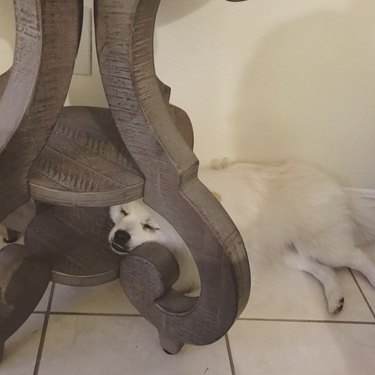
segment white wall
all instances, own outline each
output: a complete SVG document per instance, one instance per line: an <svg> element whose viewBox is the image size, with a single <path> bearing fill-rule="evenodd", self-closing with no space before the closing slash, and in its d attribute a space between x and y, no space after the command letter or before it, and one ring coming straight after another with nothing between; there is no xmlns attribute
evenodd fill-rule
<svg viewBox="0 0 375 375"><path fill-rule="evenodd" d="M13 53L15 38L14 11L13 4L13 0L0 0L0 73L4 72L11 66L13 59Z"/></svg>
<svg viewBox="0 0 375 375"><path fill-rule="evenodd" d="M221 0L162 0L157 24L156 41L156 66L160 78L172 88L172 101L186 110L193 121L196 139L196 152L203 164L218 155L255 160L269 160L291 158L313 161L340 177L349 186L375 189L375 170L373 166L375 158L375 0L250 0L240 3L232 3ZM71 104L106 105L96 66L92 77L75 76L69 96ZM10 0L1 0L0 37L7 33ZM0 39L0 68L9 63L9 44Z"/></svg>

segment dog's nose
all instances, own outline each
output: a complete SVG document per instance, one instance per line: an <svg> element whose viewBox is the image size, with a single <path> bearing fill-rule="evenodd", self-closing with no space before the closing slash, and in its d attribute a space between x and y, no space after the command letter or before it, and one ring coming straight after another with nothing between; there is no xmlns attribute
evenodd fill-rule
<svg viewBox="0 0 375 375"><path fill-rule="evenodd" d="M124 245L130 240L130 236L126 231L122 230L115 231L114 242L120 245Z"/></svg>
<svg viewBox="0 0 375 375"><path fill-rule="evenodd" d="M129 250L127 244L131 237L126 231L122 230L118 230L117 232L116 230L112 243L112 247L116 252L125 253Z"/></svg>

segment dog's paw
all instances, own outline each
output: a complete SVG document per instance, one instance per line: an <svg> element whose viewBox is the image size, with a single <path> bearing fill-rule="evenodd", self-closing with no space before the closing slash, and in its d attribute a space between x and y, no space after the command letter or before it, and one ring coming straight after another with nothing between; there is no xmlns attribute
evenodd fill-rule
<svg viewBox="0 0 375 375"><path fill-rule="evenodd" d="M338 298L333 298L335 299L330 298L330 300L328 300L328 309L329 313L333 314L337 314L341 312L344 306L344 297L340 297Z"/></svg>

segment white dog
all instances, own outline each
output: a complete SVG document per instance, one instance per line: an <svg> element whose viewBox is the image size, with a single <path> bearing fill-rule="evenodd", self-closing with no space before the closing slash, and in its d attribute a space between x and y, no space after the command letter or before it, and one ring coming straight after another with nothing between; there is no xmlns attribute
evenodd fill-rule
<svg viewBox="0 0 375 375"><path fill-rule="evenodd" d="M111 207L110 211L110 215L115 225L110 232L109 237L113 251L118 254L123 255L131 251L138 246L146 242L157 242L163 245L173 253L178 263L180 271L180 277L172 287L181 293L192 296L199 295L200 289L200 280L198 270L191 254L183 240L172 226L160 215L141 200L137 200L126 204Z"/></svg>
<svg viewBox="0 0 375 375"><path fill-rule="evenodd" d="M375 232L362 216L350 197L333 178L310 164L292 161L272 164L236 163L231 164L224 159L214 161L209 169L201 169L200 178L211 191L219 193L224 207L231 216L244 238L251 259L252 253L267 252L273 259L280 255L289 266L310 273L322 283L330 312L337 313L343 308L344 300L343 294L336 278L334 267L349 267L359 271L365 275L371 284L375 287L375 266L361 249L356 246L357 235L372 236ZM182 240L170 224L154 211L139 201L111 208L111 216L115 224L109 236L114 251L124 253L147 241L157 241L167 246L174 252L180 267L182 275L174 287L184 293L199 289L199 276L192 257Z"/></svg>

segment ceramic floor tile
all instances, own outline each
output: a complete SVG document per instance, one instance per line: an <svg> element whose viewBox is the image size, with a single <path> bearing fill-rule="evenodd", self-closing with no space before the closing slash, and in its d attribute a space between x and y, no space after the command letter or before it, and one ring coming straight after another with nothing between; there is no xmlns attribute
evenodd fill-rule
<svg viewBox="0 0 375 375"><path fill-rule="evenodd" d="M375 314L375 290L364 276L358 272L354 272L355 277L358 282L359 285L365 296L365 297L369 304L374 314Z"/></svg>
<svg viewBox="0 0 375 375"><path fill-rule="evenodd" d="M372 310L375 314L375 290L364 276L358 272L353 272L357 281L358 281L359 285L372 309ZM369 247L366 251L372 261L375 263L375 246Z"/></svg>
<svg viewBox="0 0 375 375"><path fill-rule="evenodd" d="M75 287L60 285L56 284L51 310L51 311L56 312L93 313L124 314L138 314L137 310L133 307L125 295L120 285L118 279L116 281L92 287Z"/></svg>
<svg viewBox="0 0 375 375"><path fill-rule="evenodd" d="M5 347L4 359L0 366L0 375L32 375L34 370L44 319L44 314L32 314L29 318L13 336L7 340Z"/></svg>
<svg viewBox="0 0 375 375"><path fill-rule="evenodd" d="M230 375L231 371L224 338L211 346L200 347L186 346L177 356L169 356L162 351L159 345L157 331L142 318L135 317L75 316L64 316L51 316L47 332L41 363L39 375L64 375L68 374L93 375L120 375L129 374L152 375L190 375L194 374L217 375Z"/></svg>
<svg viewBox="0 0 375 375"><path fill-rule="evenodd" d="M49 284L42 298L39 303L35 309L35 311L41 312L45 312L47 310L48 306L49 299L51 291L52 283L49 283Z"/></svg>
<svg viewBox="0 0 375 375"><path fill-rule="evenodd" d="M369 321L375 321L353 278L347 269L342 269L337 271L339 282L345 297L345 303L343 311L336 315L328 313L327 308L326 301L321 284L312 275L296 270L292 269L283 264L277 264L265 263L261 266L258 266L254 271L252 289L249 302L241 317L250 318L291 319L314 320Z"/></svg>
<svg viewBox="0 0 375 375"><path fill-rule="evenodd" d="M232 352L236 375L334 375L374 375L375 361L375 325L346 324L334 323L301 323L246 321L238 321L229 333L229 339Z"/></svg>

